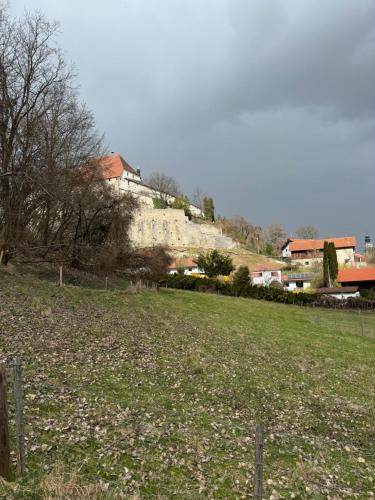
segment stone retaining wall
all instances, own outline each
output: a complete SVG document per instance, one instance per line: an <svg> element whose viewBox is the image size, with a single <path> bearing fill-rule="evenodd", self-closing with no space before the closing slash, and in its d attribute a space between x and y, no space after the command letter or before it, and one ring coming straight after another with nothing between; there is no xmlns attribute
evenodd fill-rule
<svg viewBox="0 0 375 500"><path fill-rule="evenodd" d="M236 245L231 238L222 235L219 229L212 225L206 224L198 224L190 221L185 215L183 210L175 209L154 209L146 207L142 207L136 214L130 232L130 237L135 247L149 247L157 245L164 245L172 248L189 247L195 247L211 249L215 248L220 249L232 248Z"/></svg>

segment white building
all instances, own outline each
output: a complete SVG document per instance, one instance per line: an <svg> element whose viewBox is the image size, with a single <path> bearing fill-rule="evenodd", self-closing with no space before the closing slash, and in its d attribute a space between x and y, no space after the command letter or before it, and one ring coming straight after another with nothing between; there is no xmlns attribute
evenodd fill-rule
<svg viewBox="0 0 375 500"><path fill-rule="evenodd" d="M99 178L107 181L114 189L117 193L125 192L129 192L139 199L141 203L152 208L154 205L153 198L158 198L162 195L171 206L176 197L166 193L162 193L143 183L139 169L136 170L132 167L118 154L113 154L104 157L98 158L89 165L90 170ZM202 209L192 204L189 207L191 214L198 217L203 215Z"/></svg>
<svg viewBox="0 0 375 500"><path fill-rule="evenodd" d="M325 241L334 243L337 255L338 263L342 265L349 265L354 266L355 262L355 257L356 237L338 237L340 238L312 239L290 239L282 246L282 257L291 259L292 263L301 266L310 266L315 262L321 262L323 258L323 251Z"/></svg>
<svg viewBox="0 0 375 500"><path fill-rule="evenodd" d="M251 272L251 277L253 285L264 286L269 286L273 282L277 282L281 284L282 282L282 276L281 269L274 266L265 264L266 265L260 265L255 267Z"/></svg>
<svg viewBox="0 0 375 500"><path fill-rule="evenodd" d="M347 287L320 288L315 291L316 294L330 296L340 300L345 300L349 298L360 297L359 286L349 286Z"/></svg>
<svg viewBox="0 0 375 500"><path fill-rule="evenodd" d="M176 259L169 265L168 274L174 275L178 273L181 269L185 275L199 274L202 275L204 274L204 270L201 270L193 259L189 258L182 258L180 259Z"/></svg>
<svg viewBox="0 0 375 500"><path fill-rule="evenodd" d="M284 288L288 291L303 291L311 287L311 281L313 277L313 273L291 273L283 275L282 279Z"/></svg>

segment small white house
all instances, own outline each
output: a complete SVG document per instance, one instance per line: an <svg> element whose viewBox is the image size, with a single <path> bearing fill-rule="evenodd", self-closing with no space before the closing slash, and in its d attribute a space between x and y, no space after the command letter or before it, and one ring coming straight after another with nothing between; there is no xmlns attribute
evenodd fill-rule
<svg viewBox="0 0 375 500"><path fill-rule="evenodd" d="M179 270L183 270L184 275L200 274L204 274L204 271L200 269L196 263L190 258L182 258L173 260L168 269L168 274L175 275L173 274L178 274Z"/></svg>
<svg viewBox="0 0 375 500"><path fill-rule="evenodd" d="M253 285L264 286L269 286L273 282L277 282L281 284L282 282L282 276L281 269L271 265L262 265L258 266L251 271L251 277Z"/></svg>
<svg viewBox="0 0 375 500"><path fill-rule="evenodd" d="M359 286L348 286L346 287L319 288L315 292L320 295L325 295L333 297L340 300L345 300L349 298L360 297Z"/></svg>
<svg viewBox="0 0 375 500"><path fill-rule="evenodd" d="M282 279L284 288L288 291L302 291L307 289L311 287L311 281L313 277L313 273L292 273L283 275Z"/></svg>

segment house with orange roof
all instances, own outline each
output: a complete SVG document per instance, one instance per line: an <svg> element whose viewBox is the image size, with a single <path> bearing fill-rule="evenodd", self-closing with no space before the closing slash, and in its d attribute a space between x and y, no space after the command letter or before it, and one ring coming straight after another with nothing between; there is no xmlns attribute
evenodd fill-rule
<svg viewBox="0 0 375 500"><path fill-rule="evenodd" d="M273 282L277 282L281 284L282 282L282 274L281 267L270 263L262 264L253 267L251 271L251 280L254 285L263 286L269 286Z"/></svg>
<svg viewBox="0 0 375 500"><path fill-rule="evenodd" d="M110 184L118 194L129 192L135 196L143 205L153 208L154 204L153 200L159 197L163 194L163 198L167 199L168 204L172 205L176 197L168 193L161 193L146 184L142 179L140 169L134 169L121 155L117 153L93 159L84 169L86 174L88 172L93 176L99 180L104 180ZM192 214L196 216L202 216L202 209L192 204L189 207Z"/></svg>
<svg viewBox="0 0 375 500"><path fill-rule="evenodd" d="M358 286L360 290L365 289L375 289L375 267L363 267L361 268L352 268L340 269L338 273L337 282L341 284L343 288L344 287L353 286Z"/></svg>
<svg viewBox="0 0 375 500"><path fill-rule="evenodd" d="M204 271L200 269L195 261L191 258L179 258L172 261L168 267L168 274L172 275L177 274L181 269L185 275L198 274L204 274Z"/></svg>
<svg viewBox="0 0 375 500"><path fill-rule="evenodd" d="M282 257L291 259L293 263L297 264L300 266L310 266L315 262L320 262L323 258L324 241L333 242L335 246L339 265L348 265L354 267L355 263L355 250L357 242L355 237L351 236L352 237L343 237L319 239L288 239L281 249Z"/></svg>

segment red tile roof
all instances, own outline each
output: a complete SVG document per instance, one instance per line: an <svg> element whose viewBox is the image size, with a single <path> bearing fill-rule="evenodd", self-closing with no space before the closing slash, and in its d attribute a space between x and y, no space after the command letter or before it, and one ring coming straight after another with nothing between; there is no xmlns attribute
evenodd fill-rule
<svg viewBox="0 0 375 500"><path fill-rule="evenodd" d="M338 274L337 281L340 283L361 282L364 281L375 281L375 268L368 268L355 268L341 269Z"/></svg>
<svg viewBox="0 0 375 500"><path fill-rule="evenodd" d="M323 250L324 244L325 241L334 243L336 249L342 248L355 247L357 242L355 237L339 237L341 238L336 238L316 239L318 240L310 239L291 239L290 241L289 248L291 252L311 251L316 250Z"/></svg>
<svg viewBox="0 0 375 500"><path fill-rule="evenodd" d="M124 170L138 176L137 172L118 154L113 154L99 158L98 158L90 163L90 167L96 170L96 174L99 178L104 179L108 179L121 177L124 171Z"/></svg>
<svg viewBox="0 0 375 500"><path fill-rule="evenodd" d="M182 259L177 259L173 260L169 266L168 265L169 269L176 269L180 267L183 268L187 268L192 267L196 268L197 266L193 259L189 258L180 258Z"/></svg>
<svg viewBox="0 0 375 500"><path fill-rule="evenodd" d="M251 267L251 272L273 271L280 271L282 266L276 264L270 263L266 263L264 264L260 264L256 265L253 267Z"/></svg>

